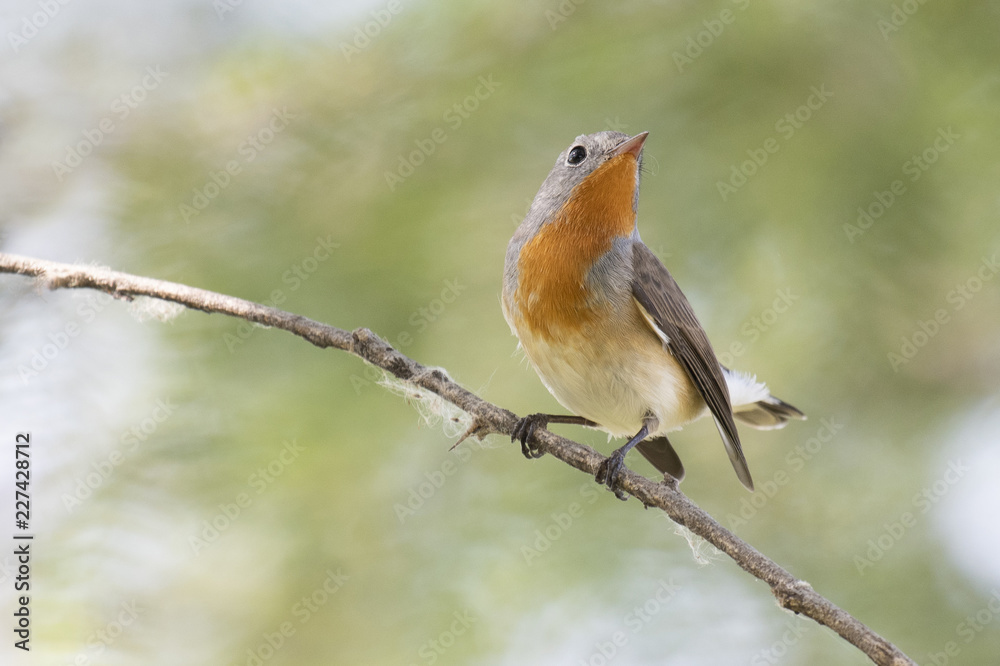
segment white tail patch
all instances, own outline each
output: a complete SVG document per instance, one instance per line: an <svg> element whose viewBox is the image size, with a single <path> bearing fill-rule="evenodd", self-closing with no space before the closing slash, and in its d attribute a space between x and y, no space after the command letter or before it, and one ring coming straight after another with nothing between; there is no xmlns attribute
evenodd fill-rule
<svg viewBox="0 0 1000 666"><path fill-rule="evenodd" d="M770 397L770 393L765 384L757 381L755 375L722 368L729 392L732 405L734 412L739 411L741 407L747 407Z"/></svg>

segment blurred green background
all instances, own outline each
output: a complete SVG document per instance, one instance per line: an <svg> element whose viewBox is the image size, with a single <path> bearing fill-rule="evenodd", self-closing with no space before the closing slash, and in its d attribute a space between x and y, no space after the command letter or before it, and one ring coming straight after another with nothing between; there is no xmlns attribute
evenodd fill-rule
<svg viewBox="0 0 1000 666"><path fill-rule="evenodd" d="M758 376L810 418L778 432L741 431L758 490L751 496L737 483L712 424L702 421L672 437L689 470L683 490L730 528L924 664L988 664L1000 655L999 382L1000 370L1000 138L1000 2L645 2L394 0L336 4L207 2L51 4L17 0L5 10L0 96L1 250L55 260L94 263L264 302L344 328L367 326L420 362L446 368L457 381L517 413L561 410L518 354L499 307L505 245L558 154L581 132L648 130L639 229L685 290L725 363ZM131 306L87 293L41 292L21 277L0 278L0 417L6 442L27 429L34 435L33 649L29 657L4 644L3 663L88 664L864 664L866 658L829 631L778 609L766 587L703 548L697 557L667 519L633 501L623 505L588 478L548 457L531 463L501 437L460 445L450 412L410 399L428 418L378 385L379 374L345 353L319 350L289 335L191 311L160 325L144 303ZM3 612L12 609L13 557L2 560ZM611 452L602 434L559 425L556 430ZM12 507L12 467L4 466L5 507ZM628 465L653 475L638 455Z"/></svg>

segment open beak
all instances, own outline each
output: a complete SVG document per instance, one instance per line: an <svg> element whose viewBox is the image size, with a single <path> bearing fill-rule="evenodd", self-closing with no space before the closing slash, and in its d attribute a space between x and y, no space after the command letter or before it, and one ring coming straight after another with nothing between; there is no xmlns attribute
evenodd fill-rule
<svg viewBox="0 0 1000 666"><path fill-rule="evenodd" d="M627 139L613 149L611 156L612 157L627 153L631 153L636 159L638 159L644 143L649 133L644 131L631 138Z"/></svg>

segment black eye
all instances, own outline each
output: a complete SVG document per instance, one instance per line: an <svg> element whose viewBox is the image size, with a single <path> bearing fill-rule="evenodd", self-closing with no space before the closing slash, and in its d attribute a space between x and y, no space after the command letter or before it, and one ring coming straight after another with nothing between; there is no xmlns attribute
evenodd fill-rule
<svg viewBox="0 0 1000 666"><path fill-rule="evenodd" d="M587 156L587 151L583 146L577 145L572 148L567 156L566 163L571 166L576 166L583 162Z"/></svg>

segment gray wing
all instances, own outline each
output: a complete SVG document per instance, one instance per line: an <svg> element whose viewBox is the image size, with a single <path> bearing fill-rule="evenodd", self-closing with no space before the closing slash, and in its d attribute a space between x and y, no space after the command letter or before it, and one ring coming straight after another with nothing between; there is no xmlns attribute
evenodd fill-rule
<svg viewBox="0 0 1000 666"><path fill-rule="evenodd" d="M709 407L731 462L741 483L753 491L753 482L741 446L734 419L727 386L718 360L705 333L686 298L666 268L644 244L638 242L633 245L633 295L651 326L655 326L657 335L665 341L667 349L680 363Z"/></svg>

